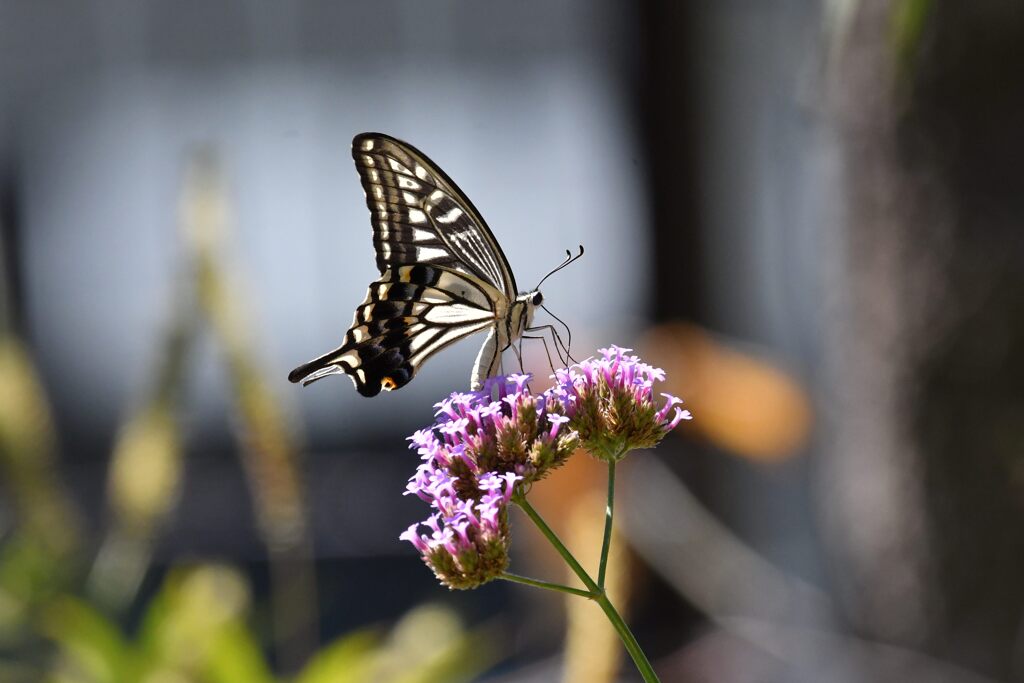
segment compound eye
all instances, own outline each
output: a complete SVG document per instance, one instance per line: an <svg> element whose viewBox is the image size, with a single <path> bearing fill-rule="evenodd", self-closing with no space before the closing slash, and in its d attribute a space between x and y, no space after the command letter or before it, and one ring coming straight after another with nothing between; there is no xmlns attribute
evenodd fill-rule
<svg viewBox="0 0 1024 683"><path fill-rule="evenodd" d="M531 303L535 306L541 305L543 298L542 294L538 291L534 296Z"/></svg>

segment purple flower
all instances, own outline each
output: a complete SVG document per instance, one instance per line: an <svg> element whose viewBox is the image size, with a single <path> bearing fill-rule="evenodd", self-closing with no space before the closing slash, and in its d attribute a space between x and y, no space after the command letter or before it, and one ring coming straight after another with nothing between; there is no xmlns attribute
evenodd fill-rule
<svg viewBox="0 0 1024 683"><path fill-rule="evenodd" d="M478 499L463 499L451 488L442 485L421 489L418 493L430 502L435 511L426 521L411 525L399 538L410 542L416 549L441 582L453 589L474 588L500 575L507 568L509 539L507 513L507 506L515 486L521 478L515 475L490 472L480 476L481 492ZM431 533L421 533L421 527L425 527ZM436 480L443 481L445 476L439 475ZM410 489L416 485L410 481Z"/></svg>
<svg viewBox="0 0 1024 683"><path fill-rule="evenodd" d="M548 420L551 424L551 428L549 434L549 439L554 440L558 432L559 426L569 422L570 418L564 415L556 414L555 413L547 415Z"/></svg>
<svg viewBox="0 0 1024 683"><path fill-rule="evenodd" d="M652 397L654 384L665 379L664 372L641 361L639 357L628 353L632 350L614 346L599 351L603 357L589 359L555 374L556 388L549 390L552 396L562 401L565 414L572 418L568 426L579 434L582 446L597 457L607 460L619 460L631 449L653 447L682 420L691 418L690 412L676 407L682 400L663 393L666 403L659 408Z"/></svg>
<svg viewBox="0 0 1024 683"><path fill-rule="evenodd" d="M508 565L509 531L507 507L515 496L562 464L580 445L605 460L618 460L630 449L652 447L682 420L692 417L679 407L680 399L664 393L665 403L657 407L653 399L654 383L664 380L664 372L645 363L624 348L614 346L600 350L601 356L555 372L555 386L538 396L529 391L530 375L488 378L479 392L453 394L436 405L435 424L408 437L422 461L407 485L405 494L418 496L433 509L426 521L410 526L399 538L410 542L442 583L453 589L474 588L500 576Z"/></svg>
<svg viewBox="0 0 1024 683"><path fill-rule="evenodd" d="M508 538L507 508L518 485L535 481L566 461L577 445L576 433L561 428L570 419L561 414L562 405L531 394L528 389L529 375L514 375L507 378L490 378L480 392L454 394L437 404L436 421L430 428L417 431L409 440L423 461L407 485L406 494L415 495L430 505L435 513L423 524L434 533L420 534L420 525L414 525L399 537L412 543L443 584L453 588L472 588L499 576L508 564Z"/></svg>
<svg viewBox="0 0 1024 683"><path fill-rule="evenodd" d="M512 374L507 376L507 381L513 383L516 387L518 392L522 392L532 378L532 375L528 374Z"/></svg>

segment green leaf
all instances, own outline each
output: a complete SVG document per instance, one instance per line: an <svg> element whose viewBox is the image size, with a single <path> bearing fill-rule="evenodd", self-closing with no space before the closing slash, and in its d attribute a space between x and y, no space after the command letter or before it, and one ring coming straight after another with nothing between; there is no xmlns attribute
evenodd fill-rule
<svg viewBox="0 0 1024 683"><path fill-rule="evenodd" d="M212 683L271 683L274 679L264 658L258 640L246 624L249 602L248 588L243 577L234 569L213 565L200 565L194 567L174 569L168 576L161 589L151 602L144 617L139 637L140 654L151 668L176 672L190 680L194 679Z"/></svg>
<svg viewBox="0 0 1024 683"><path fill-rule="evenodd" d="M65 597L57 600L44 611L41 624L43 632L58 643L62 660L62 665L74 672L74 680L88 681L92 683L120 683L131 680L133 658L130 646L123 637L117 626L89 604L71 597Z"/></svg>
<svg viewBox="0 0 1024 683"><path fill-rule="evenodd" d="M449 609L436 605L425 605L410 611L393 629L387 648L380 655L381 664L379 680L395 683L453 683L470 680L488 668L495 660L495 654L489 646L490 638L484 631L467 632L457 616Z"/></svg>
<svg viewBox="0 0 1024 683"><path fill-rule="evenodd" d="M361 683L369 680L376 665L376 648L380 640L376 632L368 629L351 633L333 642L316 653L293 683Z"/></svg>
<svg viewBox="0 0 1024 683"><path fill-rule="evenodd" d="M224 624L215 634L208 651L208 659L205 666L210 683L273 683L275 679L270 671L256 638L240 619L232 623Z"/></svg>

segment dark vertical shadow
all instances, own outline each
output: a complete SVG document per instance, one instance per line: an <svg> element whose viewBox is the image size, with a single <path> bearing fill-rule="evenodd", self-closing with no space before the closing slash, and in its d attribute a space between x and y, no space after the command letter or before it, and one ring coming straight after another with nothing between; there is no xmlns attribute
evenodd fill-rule
<svg viewBox="0 0 1024 683"><path fill-rule="evenodd" d="M955 661L1004 680L1024 680L1024 546L1022 497L1024 493L1024 278L1024 126L1024 8L1019 3L989 0L971 3L937 3L929 23L900 140L908 165L926 169L949 207L942 265L945 286L935 306L939 313L941 335L929 328L918 378L921 385L913 423L927 453L928 500L936 539L936 566L945 614L932 646Z"/></svg>
<svg viewBox="0 0 1024 683"><path fill-rule="evenodd" d="M640 24L641 76L638 80L636 98L640 109L638 117L645 146L648 177L648 204L651 210L653 233L653 296L648 314L658 321L677 319L700 320L703 296L701 289L697 157L697 127L694 103L694 42L692 32L694 10L690 3L649 1L639 4Z"/></svg>
<svg viewBox="0 0 1024 683"><path fill-rule="evenodd" d="M0 159L0 332L23 332L22 305L22 271L17 256L20 251L19 229L20 219L16 166L10 158Z"/></svg>
<svg viewBox="0 0 1024 683"><path fill-rule="evenodd" d="M695 49L691 34L695 12L690 3L647 0L636 5L638 24L638 73L633 94L644 154L651 251L645 260L651 267L646 317L653 322L677 320L700 321L704 316L700 248L700 232L696 111L693 105ZM669 654L678 652L681 645L696 638L706 624L705 617L652 572L643 578L643 587L632 606L635 632L651 656L661 660L663 680L675 680ZM690 487L698 489L713 475L713 461L693 452L696 457L666 459Z"/></svg>

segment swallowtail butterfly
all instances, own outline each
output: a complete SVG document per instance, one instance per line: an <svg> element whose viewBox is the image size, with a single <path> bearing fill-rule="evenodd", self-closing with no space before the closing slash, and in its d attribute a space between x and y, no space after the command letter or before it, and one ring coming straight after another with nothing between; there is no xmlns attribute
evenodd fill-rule
<svg viewBox="0 0 1024 683"><path fill-rule="evenodd" d="M366 299L355 311L353 323L339 347L292 370L288 380L308 384L326 376L345 373L352 378L359 393L367 397L408 384L428 357L469 334L487 331L487 337L477 357L471 376L471 387L478 390L486 378L498 372L502 352L530 330L535 310L544 301L540 289L518 294L513 274L499 245L475 207L451 179L424 154L408 144L380 133L361 133L353 139L352 152L370 210L376 261L381 276L369 286Z"/></svg>

